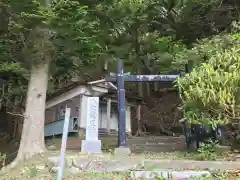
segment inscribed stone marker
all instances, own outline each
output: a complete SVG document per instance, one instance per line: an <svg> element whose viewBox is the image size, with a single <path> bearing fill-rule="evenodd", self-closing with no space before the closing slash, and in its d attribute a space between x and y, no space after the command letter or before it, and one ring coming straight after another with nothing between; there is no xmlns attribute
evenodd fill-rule
<svg viewBox="0 0 240 180"><path fill-rule="evenodd" d="M98 140L98 128L99 110L99 97L87 97L86 120L86 139L82 141L81 151L83 152L94 153L100 153L101 151L101 142L102 141Z"/></svg>

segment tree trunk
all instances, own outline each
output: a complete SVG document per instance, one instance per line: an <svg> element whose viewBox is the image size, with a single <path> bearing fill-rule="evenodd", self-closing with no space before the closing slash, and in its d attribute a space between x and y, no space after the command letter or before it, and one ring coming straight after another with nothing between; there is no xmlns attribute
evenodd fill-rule
<svg viewBox="0 0 240 180"><path fill-rule="evenodd" d="M30 158L32 156L41 153L45 152L44 134L45 112L45 108L46 96L48 80L48 74L51 58L52 60L52 44L50 40L51 34L49 30L39 27L32 31L29 37L30 41L26 48L25 55L26 59L30 59L31 66L30 71L30 77L27 94L25 110L24 121L20 145L18 153L16 160L16 164L19 161Z"/></svg>
<svg viewBox="0 0 240 180"><path fill-rule="evenodd" d="M141 105L140 103L137 107L137 116L136 114L138 124L137 135L138 136L140 136L144 134L142 131L142 127L143 123L142 125L141 114ZM138 82L137 85L138 83L138 94L142 99L143 97L143 86L142 82ZM138 74L141 74L141 70L139 67L138 72Z"/></svg>
<svg viewBox="0 0 240 180"><path fill-rule="evenodd" d="M44 133L44 129L45 109L46 93L47 89L48 77L49 61L47 61L37 65L33 65L31 69L30 80L29 82L27 96L25 113L24 122L21 139L20 147L18 153L17 160L21 160L26 159L34 155L45 152Z"/></svg>
<svg viewBox="0 0 240 180"><path fill-rule="evenodd" d="M138 62L142 62L145 67L146 65L144 60L143 62L142 60L141 55L141 49L139 39L140 35L139 30L139 21L137 20L135 24L135 29L134 33L135 37L135 43L134 41L135 48L134 46L135 50L136 60ZM142 133L142 129L141 112L141 105L140 103L137 107L137 115L136 113L137 121L137 129L136 136L140 136L144 133ZM138 82L137 85L138 91L138 95L141 97L143 97L143 84L142 82ZM137 70L137 74L142 74L142 68L140 65Z"/></svg>
<svg viewBox="0 0 240 180"><path fill-rule="evenodd" d="M150 97L151 95L151 86L150 88L151 84L150 83L152 82L147 82L145 83L146 85L147 96Z"/></svg>

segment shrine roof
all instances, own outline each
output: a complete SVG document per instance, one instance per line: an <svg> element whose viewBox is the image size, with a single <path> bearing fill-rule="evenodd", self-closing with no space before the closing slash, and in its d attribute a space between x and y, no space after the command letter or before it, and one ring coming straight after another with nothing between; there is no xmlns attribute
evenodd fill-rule
<svg viewBox="0 0 240 180"><path fill-rule="evenodd" d="M85 81L76 81L78 82L73 82L64 87L61 88L53 93L47 95L47 100L50 100L67 92L79 86L92 87L98 87L108 89L108 93L105 93L101 96L99 97L109 97L117 99L117 91L113 88L110 86L104 86L106 87L96 84L89 84L89 82ZM135 93L134 92L126 91L125 94L126 99L129 101L136 101L140 103L144 103L144 99L139 96Z"/></svg>

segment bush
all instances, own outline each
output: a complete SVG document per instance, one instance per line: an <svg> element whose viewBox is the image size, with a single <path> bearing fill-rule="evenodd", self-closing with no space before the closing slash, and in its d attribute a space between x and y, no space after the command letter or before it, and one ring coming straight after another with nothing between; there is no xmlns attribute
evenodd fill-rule
<svg viewBox="0 0 240 180"><path fill-rule="evenodd" d="M176 83L179 89L180 95L183 102L183 107L184 115L190 123L210 124L215 128L217 124L238 123L240 112L240 95L239 91L240 83L240 34L235 34L233 35L218 36L210 40L204 40L197 45L193 50L197 56L202 58L202 63L194 68L191 73L183 77L177 79Z"/></svg>
<svg viewBox="0 0 240 180"><path fill-rule="evenodd" d="M217 156L217 148L219 147L217 142L211 141L210 141L206 143L202 143L201 142L200 147L198 150L197 160L216 160Z"/></svg>

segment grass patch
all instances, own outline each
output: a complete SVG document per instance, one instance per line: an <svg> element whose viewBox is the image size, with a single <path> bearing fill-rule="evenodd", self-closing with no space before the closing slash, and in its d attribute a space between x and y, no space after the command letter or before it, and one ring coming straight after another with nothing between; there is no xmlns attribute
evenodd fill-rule
<svg viewBox="0 0 240 180"><path fill-rule="evenodd" d="M137 178L138 179L129 177L129 173L80 173L79 175L73 176L68 176L63 178L63 180L143 180L144 178L141 179ZM211 176L202 176L189 178L189 180L235 180L239 180L238 178L240 177L236 170L231 172L212 172ZM47 174L49 175L43 174L39 174L39 175L34 177L24 176L15 177L11 176L7 177L1 177L1 180L56 180L57 177L56 174ZM159 176L154 179L156 180L176 180L173 178L164 178Z"/></svg>
<svg viewBox="0 0 240 180"><path fill-rule="evenodd" d="M129 173L79 173L81 174L68 176L63 177L63 180L125 180L129 178ZM10 175L1 177L1 180L55 180L57 179L57 175L55 174L44 173L40 173L38 174L34 174L34 176L31 176L28 174L16 176L12 176Z"/></svg>

